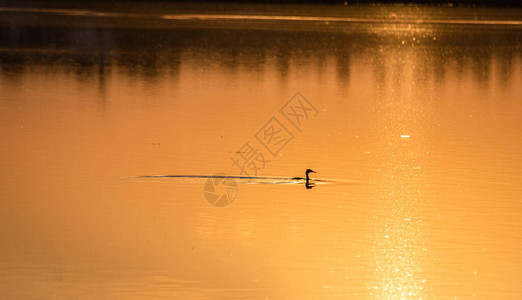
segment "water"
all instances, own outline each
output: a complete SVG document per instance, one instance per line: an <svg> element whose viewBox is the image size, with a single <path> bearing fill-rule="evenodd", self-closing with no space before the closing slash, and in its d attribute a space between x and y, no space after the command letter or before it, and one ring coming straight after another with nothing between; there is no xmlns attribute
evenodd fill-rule
<svg viewBox="0 0 522 300"><path fill-rule="evenodd" d="M0 170L0 298L23 299L271 298L428 299L513 299L521 296L522 210L521 116L522 110L522 46L519 10L424 7L355 7L343 13L327 7L284 6L273 9L237 5L224 12L219 5L210 10L218 15L234 15L252 8L268 16L299 16L295 21L282 18L184 20L174 16L187 14L187 8L148 10L141 8L96 8L97 13L4 8L0 13L0 116L2 164ZM318 172L311 177L343 184L319 184L308 190L301 181L289 184L247 184L239 180L232 204L216 209L205 200L206 176L219 173L245 177L231 160L247 154L245 144L264 155L257 163L257 182L270 183L273 178L303 177L307 167ZM274 156L257 139L273 116L293 135ZM298 91L316 109L296 127L279 111ZM141 176L171 174L201 178L135 178ZM221 184L215 193L227 193Z"/></svg>

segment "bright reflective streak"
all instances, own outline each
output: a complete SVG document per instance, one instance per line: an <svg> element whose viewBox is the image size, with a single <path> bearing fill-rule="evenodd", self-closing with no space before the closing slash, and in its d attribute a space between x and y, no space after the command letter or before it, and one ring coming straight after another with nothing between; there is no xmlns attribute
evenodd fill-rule
<svg viewBox="0 0 522 300"><path fill-rule="evenodd" d="M380 299L426 298L424 273L425 265L425 240L421 214L418 203L422 195L422 172L416 167L422 160L423 146L422 139L417 138L408 143L402 143L396 139L398 135L402 138L409 138L410 134L398 134L407 131L419 137L423 136L426 124L422 116L422 97L415 84L409 85L404 83L417 81L412 70L419 66L408 58L420 56L415 53L391 52L382 59L386 62L384 67L391 70L397 70L403 65L403 72L396 72L384 82L390 92L376 93L375 100L378 104L379 110L375 120L377 133L381 138L378 156L380 157L380 174L376 181L376 188L379 192L376 200L378 207L378 215L374 217L375 235L374 250L374 284L368 288L373 296Z"/></svg>
<svg viewBox="0 0 522 300"><path fill-rule="evenodd" d="M497 20L491 19L487 20L467 19L445 19L419 18L418 16L398 17L395 13L382 17L342 17L320 16L273 15L228 14L199 14L192 13L188 14L147 14L146 17L157 17L168 20L197 20L204 21L231 20L294 21L327 22L362 23L381 23L431 25L465 25L522 26L522 21L518 20ZM0 7L0 12L11 12L34 13L75 16L120 17L141 18L145 17L145 14L132 12L99 12L94 10L84 9L80 10L76 9L52 9L30 8L22 8Z"/></svg>

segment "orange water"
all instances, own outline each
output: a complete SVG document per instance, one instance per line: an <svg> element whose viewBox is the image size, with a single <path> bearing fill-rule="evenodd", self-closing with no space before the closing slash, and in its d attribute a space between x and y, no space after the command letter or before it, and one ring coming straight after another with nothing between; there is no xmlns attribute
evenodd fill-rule
<svg viewBox="0 0 522 300"><path fill-rule="evenodd" d="M520 35L516 29L443 27L388 28L342 31L243 30L213 29L211 24L205 29L47 28L5 27L2 36L0 86L0 183L0 297L7 299L79 299L214 298L371 299L515 299L521 296L522 221L522 164L521 160L522 62ZM308 190L301 184L240 184L233 204L220 209L206 203L203 193L204 179L137 179L132 176L166 174L189 175L240 174L230 159L248 141L269 160L257 176L304 176L305 168L315 169L317 179L344 179L350 184L319 184ZM274 156L256 140L256 134L274 116L294 137ZM298 90L318 110L296 128L279 111Z"/></svg>

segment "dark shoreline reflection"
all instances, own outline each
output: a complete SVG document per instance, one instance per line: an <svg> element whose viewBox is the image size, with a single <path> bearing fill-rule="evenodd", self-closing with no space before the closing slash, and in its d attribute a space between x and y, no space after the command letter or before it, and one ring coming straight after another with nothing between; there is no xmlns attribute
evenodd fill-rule
<svg viewBox="0 0 522 300"><path fill-rule="evenodd" d="M236 74L240 68L261 76L269 63L274 63L283 85L293 64L299 67L309 65L314 66L318 77L324 76L322 68L331 56L335 62L339 86L347 85L350 79L350 64L364 57L373 63L372 74L379 88L387 77L393 77L383 65L386 54L392 52L408 60L418 60L417 78L433 77L439 85L445 85L447 72L455 72L459 78L464 71L471 71L476 82L485 87L493 69L492 64L497 61L496 75L504 86L511 81L513 65L522 52L522 39L519 31L457 30L436 31L429 27L424 33L416 32L396 34L390 33L347 32L297 32L262 30L200 29L160 29L65 28L11 27L0 28L0 44L5 45L1 50L0 65L3 77L16 84L17 78L30 71L32 67L59 68L75 73L80 81L97 76L100 92L104 90L105 82L111 73L105 70L118 66L128 78L145 78L153 83L166 72L177 77L182 64L188 64L196 68L206 68L215 66L231 74Z"/></svg>

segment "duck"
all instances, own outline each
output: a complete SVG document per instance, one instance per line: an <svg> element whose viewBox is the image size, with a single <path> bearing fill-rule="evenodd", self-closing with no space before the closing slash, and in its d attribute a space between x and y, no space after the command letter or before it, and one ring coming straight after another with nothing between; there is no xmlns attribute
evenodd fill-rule
<svg viewBox="0 0 522 300"><path fill-rule="evenodd" d="M295 177L291 179L294 180L305 180L305 185L307 189L312 189L310 188L314 187L314 184L309 182L310 181L309 174L310 173L316 173L316 172L310 169L307 169L305 172L305 178L301 177Z"/></svg>

